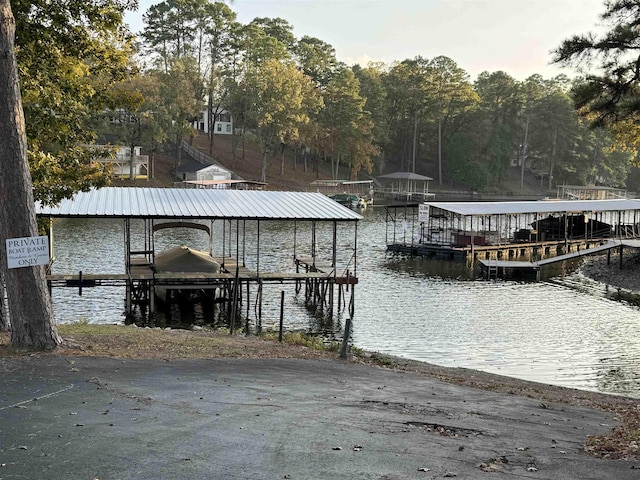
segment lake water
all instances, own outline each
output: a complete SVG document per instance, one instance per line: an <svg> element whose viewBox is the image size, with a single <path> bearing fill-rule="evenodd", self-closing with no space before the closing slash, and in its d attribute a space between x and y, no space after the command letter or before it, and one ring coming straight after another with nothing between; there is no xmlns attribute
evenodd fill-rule
<svg viewBox="0 0 640 480"><path fill-rule="evenodd" d="M546 271L547 280L537 283L475 280L464 263L397 256L386 253L384 208L369 208L358 226L358 270L359 284L356 288L352 341L358 347L445 366L464 367L562 386L640 397L640 311L634 299L576 273L556 276L554 271ZM82 270L86 273L124 272L123 232L122 221L95 219L65 220L57 221L54 232L56 262L53 273L70 273ZM60 323L82 320L99 323L123 323L124 289L102 287L84 290L82 298L72 289L54 289L53 296L56 318ZM285 323L288 328L340 335L344 320L344 310L331 321L311 315L291 286L268 286L264 295L263 326L278 324L281 290L286 293ZM294 242L291 224L260 225L261 265L266 269L280 266L293 269L289 246ZM180 230L159 234L156 250L184 243L207 251L208 239L202 232ZM250 246L256 227L248 224L245 229ZM338 242L347 246L353 235L350 229ZM299 225L296 238L304 238L309 229ZM255 319L255 304L249 304L248 317ZM572 266L558 266L557 273L572 271ZM318 239L330 238L330 233L319 231Z"/></svg>

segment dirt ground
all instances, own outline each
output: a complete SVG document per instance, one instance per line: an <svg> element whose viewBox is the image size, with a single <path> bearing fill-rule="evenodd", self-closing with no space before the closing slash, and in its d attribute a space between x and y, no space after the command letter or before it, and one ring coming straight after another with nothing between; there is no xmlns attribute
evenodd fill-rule
<svg viewBox="0 0 640 480"><path fill-rule="evenodd" d="M248 142L241 144L233 152L231 136L222 135L214 137L214 147L210 148L209 138L205 135L200 135L192 139L185 138L185 141L190 142L195 148L209 156L244 179L251 181L260 181L262 170L263 158L258 145ZM293 160L294 152L287 149L285 153L285 160L283 165L281 156L273 156L269 158L266 179L267 185L264 189L278 191L310 191L310 184L315 180L321 178L325 179L330 178L326 165L322 164L317 172L310 160L307 164L306 169L303 161L299 158L295 165ZM153 164L154 178L147 180L113 180L112 186L167 187L173 186L173 182L177 180L173 171L177 162L175 152L170 150L153 155ZM193 162L190 158L184 155L180 164L184 165ZM348 172L344 171L345 179Z"/></svg>

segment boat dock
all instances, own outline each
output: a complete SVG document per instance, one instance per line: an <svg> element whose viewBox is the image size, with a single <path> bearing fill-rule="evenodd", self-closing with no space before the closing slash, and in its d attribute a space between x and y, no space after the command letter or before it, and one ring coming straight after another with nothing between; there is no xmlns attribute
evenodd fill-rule
<svg viewBox="0 0 640 480"><path fill-rule="evenodd" d="M357 282L357 221L362 217L321 194L302 192L281 192L198 189L107 188L78 193L55 208L37 206L37 215L49 218L115 217L123 219L125 263L124 273L55 273L50 266L47 278L49 288L77 288L80 296L84 289L102 286L124 288L126 313L131 318L137 310L151 321L162 298L169 299L178 292L200 292L214 303L227 309L229 319L239 318L245 305L248 317L252 289L257 309L257 322L261 323L263 284L294 284L296 293L304 292L304 301L329 316L341 308L344 299L348 300L350 317L354 314L353 291ZM260 225L268 221L287 222L295 233L291 256L292 271L266 270L260 259L265 253L260 241ZM196 228L206 232L210 239L210 252L192 250L185 246L175 248L184 250L191 256L170 258L173 263L160 263L162 252L155 251L155 233L165 228ZM316 229L325 224L331 229L333 240L329 256L318 254L316 242ZM337 232L339 227L355 230L350 255L338 255ZM302 223L310 223L311 241L308 245L297 236L297 228ZM246 222L253 222L257 237L247 237ZM142 227L143 237L132 234L132 222ZM338 257L350 259L345 265L339 265ZM339 301L333 301L336 290ZM219 232L219 238L214 238L214 232Z"/></svg>
<svg viewBox="0 0 640 480"><path fill-rule="evenodd" d="M611 241L630 242L640 237L640 201L631 199L603 200L559 200L503 202L425 202L418 204L394 205L387 207L386 235L387 251L399 254L434 257L475 263L480 261L488 273L494 274L497 265L499 271L528 272L526 276L534 276L539 266L581 256L588 252L595 252L612 248Z"/></svg>
<svg viewBox="0 0 640 480"><path fill-rule="evenodd" d="M241 304L250 302L250 285L256 284L258 295L263 284L271 283L282 284L295 284L298 292L304 288L305 298L333 309L332 298L325 298L320 292L326 293L331 285L338 285L342 295L341 278L332 276L332 271L326 272L317 269L299 272L267 272L259 273L237 265L233 258L223 259L219 257L214 259L220 263L225 262L225 269L219 273L199 272L181 272L161 273L155 272L151 266L133 266L129 274L84 274L80 271L76 274L47 274L47 281L50 289L63 287L77 288L80 296L84 288L101 287L121 287L126 289L126 310L130 312L144 304L153 313L156 309L156 288L163 288L169 291L178 291L193 290L208 291L213 301L219 303L227 303L230 311L233 307L234 291L238 290L240 297L236 300Z"/></svg>

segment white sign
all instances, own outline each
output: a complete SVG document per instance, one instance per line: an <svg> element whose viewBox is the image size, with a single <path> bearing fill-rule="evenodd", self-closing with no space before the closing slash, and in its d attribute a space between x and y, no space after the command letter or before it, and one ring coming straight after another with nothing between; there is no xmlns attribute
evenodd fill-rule
<svg viewBox="0 0 640 480"><path fill-rule="evenodd" d="M420 204L419 207L418 217L418 221L422 223L427 223L429 219L429 205L427 204Z"/></svg>
<svg viewBox="0 0 640 480"><path fill-rule="evenodd" d="M8 268L18 268L39 265L45 265L49 263L49 243L48 236L38 236L34 237L27 237L8 239L6 240L7 258Z"/></svg>

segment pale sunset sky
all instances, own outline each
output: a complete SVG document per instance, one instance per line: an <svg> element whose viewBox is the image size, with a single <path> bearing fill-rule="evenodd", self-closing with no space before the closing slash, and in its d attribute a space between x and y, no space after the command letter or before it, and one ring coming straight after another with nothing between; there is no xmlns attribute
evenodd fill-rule
<svg viewBox="0 0 640 480"><path fill-rule="evenodd" d="M469 74L472 80L483 71L504 71L520 81L537 72L548 79L560 73L575 76L576 72L550 64L550 52L572 35L598 31L601 24L599 16L604 10L604 0L234 0L229 6L237 13L239 21L245 24L257 17L282 17L290 23L297 38L307 35L321 39L334 47L338 59L348 64L359 63L364 66L370 61L392 62L421 56L429 59L441 55L448 56ZM139 11L127 14L126 20L134 33L143 29L142 15L152 5L161 0L139 0Z"/></svg>

